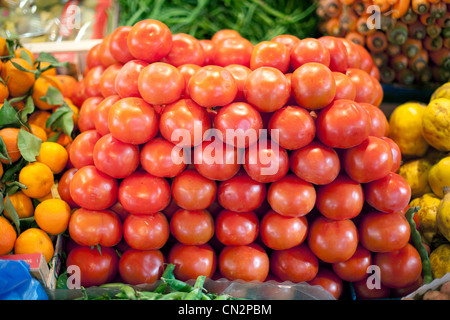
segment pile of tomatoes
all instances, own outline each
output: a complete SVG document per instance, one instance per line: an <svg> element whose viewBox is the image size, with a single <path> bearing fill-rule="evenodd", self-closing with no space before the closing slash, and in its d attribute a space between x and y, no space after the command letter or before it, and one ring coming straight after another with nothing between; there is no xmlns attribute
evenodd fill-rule
<svg viewBox="0 0 450 320"><path fill-rule="evenodd" d="M293 35L280 35L271 40L253 44L233 30L219 30L211 39L199 40L187 34L172 34L169 28L159 21L147 19L130 26L121 26L88 52L86 72L74 91L73 101L81 107L78 122L80 133L68 147L70 167L60 182L61 197L75 209L69 224L71 243L68 249L67 265L78 265L81 270L81 282L83 286L97 285L118 279L130 284L149 283L158 280L165 262L176 264L175 274L180 280L194 279L200 274L211 278L305 282L322 285L338 299L342 294L343 283L352 282L359 298L386 297L417 285L421 278L421 261L417 250L409 243L410 227L404 215L410 199L410 186L396 172L402 159L397 145L388 138L388 121L379 107L383 98L377 69L365 48L344 39L329 37L300 39ZM381 284L370 287L371 267L376 266Z"/></svg>

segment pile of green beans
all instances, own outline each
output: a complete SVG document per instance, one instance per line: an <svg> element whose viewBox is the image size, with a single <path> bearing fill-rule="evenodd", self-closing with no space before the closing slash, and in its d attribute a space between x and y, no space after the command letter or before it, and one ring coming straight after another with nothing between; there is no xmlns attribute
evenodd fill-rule
<svg viewBox="0 0 450 320"><path fill-rule="evenodd" d="M206 276L199 276L193 285L175 278L174 272L175 264L167 264L167 265L160 279L161 283L152 291L139 290L130 285L122 283L107 283L98 287L107 289L110 288L119 290L120 291L113 295L106 294L96 297L90 297L86 289L82 287L83 296L80 298L75 299L77 300L241 300L240 298L236 298L226 294L219 294L208 292L204 287Z"/></svg>
<svg viewBox="0 0 450 320"><path fill-rule="evenodd" d="M317 28L318 18L315 13L317 2L313 0L298 1L294 0L277 1L273 0L226 0L222 1L212 0L189 0L185 1L177 0L166 1L162 0L141 0L135 1L119 0L120 10L119 25L133 25L137 22L144 19L155 19L164 23L171 29L172 33L187 33L199 39L210 39L214 33L222 29L232 29L237 31L245 38L254 43L271 39L279 34L291 34L301 38L317 36Z"/></svg>

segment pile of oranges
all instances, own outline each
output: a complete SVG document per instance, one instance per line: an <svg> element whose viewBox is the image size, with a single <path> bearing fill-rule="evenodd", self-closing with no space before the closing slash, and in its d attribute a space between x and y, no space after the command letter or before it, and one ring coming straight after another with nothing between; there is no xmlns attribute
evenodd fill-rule
<svg viewBox="0 0 450 320"><path fill-rule="evenodd" d="M54 238L67 229L71 211L69 204L60 198L57 188L57 182L69 164L68 147L72 140L76 129L79 110L71 99L71 88L77 83L76 79L68 75L58 74L56 68L61 65L51 56L44 54L37 57L15 40L0 38L0 139L0 255L14 254L42 253L48 264L54 255Z"/></svg>

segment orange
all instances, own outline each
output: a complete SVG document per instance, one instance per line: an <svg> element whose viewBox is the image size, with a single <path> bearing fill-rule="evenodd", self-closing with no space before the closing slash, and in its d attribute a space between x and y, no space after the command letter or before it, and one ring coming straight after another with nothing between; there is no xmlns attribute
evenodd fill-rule
<svg viewBox="0 0 450 320"><path fill-rule="evenodd" d="M61 145L65 147L66 146L71 142L72 142L73 139L65 134L66 133L61 132L56 142ZM48 136L49 138L58 133L59 132L51 132Z"/></svg>
<svg viewBox="0 0 450 320"><path fill-rule="evenodd" d="M38 205L35 210L35 220L41 229L52 235L57 235L64 232L68 228L69 221L71 214L71 209L69 205L64 201L60 199L49 199L45 200Z"/></svg>
<svg viewBox="0 0 450 320"><path fill-rule="evenodd" d="M7 150L8 154L11 159L12 164L13 163L17 161L21 158L21 154L18 147L18 139L19 129L17 128L11 128L7 127L0 130L0 137L2 138ZM4 159L0 159L0 163L1 162L8 165L9 161Z"/></svg>
<svg viewBox="0 0 450 320"><path fill-rule="evenodd" d="M17 236L17 234L14 228L8 220L2 216L0 216L0 255L8 254L9 253L13 250L14 246Z"/></svg>
<svg viewBox="0 0 450 320"><path fill-rule="evenodd" d="M30 124L31 132L34 135L39 138L44 142L47 141L48 136L45 130L41 127L34 124Z"/></svg>
<svg viewBox="0 0 450 320"><path fill-rule="evenodd" d="M25 185L28 188L23 190L24 193L31 198L35 198L37 199L46 196L50 192L52 187L54 183L54 176L50 168L46 164L42 163L36 161L27 165L23 168L21 170L19 174L19 182Z"/></svg>
<svg viewBox="0 0 450 320"><path fill-rule="evenodd" d="M4 172L3 167L3 166L0 162L0 179L2 177Z"/></svg>
<svg viewBox="0 0 450 320"><path fill-rule="evenodd" d="M56 75L57 80L61 83L62 89L62 93L65 98L71 98L73 91L73 89L78 81L73 77L69 75L59 74L61 75Z"/></svg>
<svg viewBox="0 0 450 320"><path fill-rule="evenodd" d="M21 254L42 253L45 258L47 263L49 263L53 256L54 252L54 247L52 241L49 236L46 232L38 228L29 228L21 233L17 238L15 242L14 250L16 254Z"/></svg>
<svg viewBox="0 0 450 320"><path fill-rule="evenodd" d="M55 76L57 74L56 69L52 67L52 68L49 69L41 73L41 75L48 75ZM40 62L40 68L41 70L45 68L51 64L48 62ZM37 64L35 64L35 67L37 67Z"/></svg>
<svg viewBox="0 0 450 320"><path fill-rule="evenodd" d="M51 86L55 88L61 92L62 88L60 83L56 80L54 76L48 75L41 75L34 83L33 87L33 91L31 96L36 107L42 110L49 110L53 109L56 105L52 105L40 99L41 97L46 96L49 88Z"/></svg>
<svg viewBox="0 0 450 320"><path fill-rule="evenodd" d="M41 110L37 110L31 114L28 119L28 123L30 124L34 124L44 129L48 135L52 130L51 129L46 127L46 123L47 119L51 116L51 112Z"/></svg>
<svg viewBox="0 0 450 320"><path fill-rule="evenodd" d="M6 43L6 38L2 37L0 37L0 56L5 56L9 55Z"/></svg>
<svg viewBox="0 0 450 320"><path fill-rule="evenodd" d="M33 69L26 60L19 58L13 58L3 64L2 67L1 77L7 82L7 86L9 90L10 96L14 97L18 97L27 94L32 87L35 81L35 76L33 73L19 70L12 64L12 61L18 64L24 68L28 70L33 70Z"/></svg>
<svg viewBox="0 0 450 320"><path fill-rule="evenodd" d="M27 54L29 58L30 58L33 65L34 65L35 61L34 55L33 55L31 51L25 48L21 47L19 48L18 48L14 51L15 55L16 58L20 58L24 59L24 57L26 57Z"/></svg>
<svg viewBox="0 0 450 320"><path fill-rule="evenodd" d="M39 154L36 159L39 162L46 164L51 170L55 174L61 173L64 169L66 167L69 155L66 149L60 143L47 141L42 143L41 145Z"/></svg>
<svg viewBox="0 0 450 320"><path fill-rule="evenodd" d="M23 218L28 218L33 216L34 210L33 204L31 199L20 190L9 196L10 199L16 211L16 212L20 219ZM9 214L5 209L4 213L7 218L11 218ZM5 196L4 203L6 202L6 198Z"/></svg>
<svg viewBox="0 0 450 320"><path fill-rule="evenodd" d="M16 101L18 102L14 102L10 104L18 111L20 111L24 109L25 105L26 104L22 101Z"/></svg>
<svg viewBox="0 0 450 320"><path fill-rule="evenodd" d="M8 99L9 95L9 90L7 86L4 82L0 82L0 103L2 103L3 104L5 99Z"/></svg>

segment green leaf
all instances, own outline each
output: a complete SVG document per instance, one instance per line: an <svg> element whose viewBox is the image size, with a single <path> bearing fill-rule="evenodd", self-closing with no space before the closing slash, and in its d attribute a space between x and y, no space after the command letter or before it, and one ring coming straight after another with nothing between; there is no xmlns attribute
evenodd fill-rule
<svg viewBox="0 0 450 320"><path fill-rule="evenodd" d="M51 64L50 68L51 67L66 67L69 65L68 62L59 62L54 56L47 52L41 52L37 58L36 57L35 62L46 62Z"/></svg>
<svg viewBox="0 0 450 320"><path fill-rule="evenodd" d="M8 152L5 144L1 136L0 138L0 159L4 160L8 160L10 164L11 163L11 159Z"/></svg>
<svg viewBox="0 0 450 320"><path fill-rule="evenodd" d="M17 232L17 234L20 234L20 220L16 210L11 201L8 195L6 195L6 199L4 205L4 210L8 212L8 215L9 217L13 222L16 228Z"/></svg>
<svg viewBox="0 0 450 320"><path fill-rule="evenodd" d="M28 163L25 159L21 157L19 161L18 161L12 165L7 169L5 171L1 180L2 182L3 183L17 181L18 179L18 175L23 167L27 165Z"/></svg>
<svg viewBox="0 0 450 320"><path fill-rule="evenodd" d="M42 144L42 140L24 129L20 129L18 136L18 147L21 153L22 157L26 160L30 162L34 162L39 154L41 145Z"/></svg>
<svg viewBox="0 0 450 320"><path fill-rule="evenodd" d="M20 53L20 58L28 62L30 66L33 66L33 57L31 56L30 55L27 51L23 50L21 50Z"/></svg>
<svg viewBox="0 0 450 320"><path fill-rule="evenodd" d="M61 105L64 103L64 98L61 92L56 88L52 86L49 86L48 90L45 96L40 97L40 101L41 100L49 104L50 105L56 106Z"/></svg>
<svg viewBox="0 0 450 320"><path fill-rule="evenodd" d="M6 100L5 100L1 109L0 110L0 128L9 127L20 127L21 123L17 115L17 112L11 104Z"/></svg>
<svg viewBox="0 0 450 320"><path fill-rule="evenodd" d="M52 114L47 120L46 125L47 128L52 128L52 130L56 131L59 129L63 131L66 135L71 136L74 128L73 115L73 110L64 102L62 106L56 109Z"/></svg>
<svg viewBox="0 0 450 320"><path fill-rule="evenodd" d="M11 62L15 67L17 69L21 71L26 72L32 73L36 75L39 71L37 70L30 70L23 67L19 64L11 60Z"/></svg>
<svg viewBox="0 0 450 320"><path fill-rule="evenodd" d="M15 193L20 189L26 189L27 187L23 184L17 181L15 181L8 183L7 188L6 194L11 195Z"/></svg>
<svg viewBox="0 0 450 320"><path fill-rule="evenodd" d="M60 131L57 132L47 139L48 142L57 142L62 132Z"/></svg>
<svg viewBox="0 0 450 320"><path fill-rule="evenodd" d="M35 106L32 98L29 96L26 101L25 106L20 112L20 119L23 123L27 123L28 121L28 115L32 114L35 110Z"/></svg>

